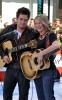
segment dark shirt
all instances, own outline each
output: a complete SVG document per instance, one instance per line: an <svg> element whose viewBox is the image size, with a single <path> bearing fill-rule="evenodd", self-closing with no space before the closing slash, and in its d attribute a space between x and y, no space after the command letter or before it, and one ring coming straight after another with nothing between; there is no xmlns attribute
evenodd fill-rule
<svg viewBox="0 0 62 100"><path fill-rule="evenodd" d="M38 42L38 48L40 48L45 49L46 47L46 37L42 40L37 39L39 40L37 40ZM56 36L53 32L49 34L49 36L50 46L56 39L57 41L57 37ZM55 64L54 63L54 58L56 58L52 55L50 56L49 57L50 63L50 67L51 69L56 68Z"/></svg>

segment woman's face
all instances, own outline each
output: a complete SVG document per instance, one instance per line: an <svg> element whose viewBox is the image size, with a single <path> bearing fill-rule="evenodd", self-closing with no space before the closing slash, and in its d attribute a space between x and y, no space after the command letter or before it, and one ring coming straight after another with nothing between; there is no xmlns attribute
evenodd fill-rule
<svg viewBox="0 0 62 100"><path fill-rule="evenodd" d="M43 21L38 20L40 19L35 19L34 24L35 29L37 29L41 35L45 33L45 31L46 31L44 26L42 22Z"/></svg>

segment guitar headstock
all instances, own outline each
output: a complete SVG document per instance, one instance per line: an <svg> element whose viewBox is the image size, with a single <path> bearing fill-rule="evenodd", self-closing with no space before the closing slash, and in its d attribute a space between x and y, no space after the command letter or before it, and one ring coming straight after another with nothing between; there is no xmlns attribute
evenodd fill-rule
<svg viewBox="0 0 62 100"><path fill-rule="evenodd" d="M27 45L32 48L37 48L37 42L34 38L34 40L30 40L29 44Z"/></svg>

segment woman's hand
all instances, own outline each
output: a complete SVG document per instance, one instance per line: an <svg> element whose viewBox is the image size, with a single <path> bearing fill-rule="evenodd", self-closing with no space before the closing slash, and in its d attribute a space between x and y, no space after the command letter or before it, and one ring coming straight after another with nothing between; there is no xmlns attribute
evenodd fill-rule
<svg viewBox="0 0 62 100"><path fill-rule="evenodd" d="M42 64L43 57L42 50L38 55L38 56L37 60L38 64Z"/></svg>

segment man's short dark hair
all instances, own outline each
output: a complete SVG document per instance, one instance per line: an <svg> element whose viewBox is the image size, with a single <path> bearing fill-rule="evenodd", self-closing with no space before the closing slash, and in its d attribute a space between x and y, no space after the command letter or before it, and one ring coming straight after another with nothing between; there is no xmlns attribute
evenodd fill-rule
<svg viewBox="0 0 62 100"><path fill-rule="evenodd" d="M27 15L29 20L30 16L30 10L27 8L23 7L18 9L16 14L16 18L18 18L20 14Z"/></svg>

